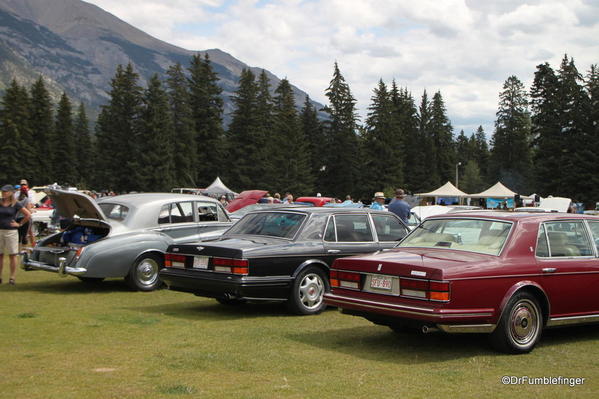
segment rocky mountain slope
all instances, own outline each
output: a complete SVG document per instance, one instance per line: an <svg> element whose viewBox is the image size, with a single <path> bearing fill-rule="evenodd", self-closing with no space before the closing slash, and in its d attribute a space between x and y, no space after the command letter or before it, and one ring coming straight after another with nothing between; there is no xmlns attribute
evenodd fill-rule
<svg viewBox="0 0 599 399"><path fill-rule="evenodd" d="M7 86L12 78L17 78L21 84L30 84L42 73L55 98L64 90L75 101L84 101L93 110L107 102L110 79L114 76L116 65L131 62L141 77L143 84L152 74L157 73L162 76L168 67L178 62L186 66L194 52L171 45L149 35L96 6L79 0L0 0L0 90ZM197 51L209 55L214 69L219 75L226 115L232 110L230 97L237 88L237 83L241 70L249 66L219 49ZM305 100L306 93L294 87L297 102L300 106ZM280 80L267 70L273 89ZM262 68L252 67L254 73L259 74Z"/></svg>

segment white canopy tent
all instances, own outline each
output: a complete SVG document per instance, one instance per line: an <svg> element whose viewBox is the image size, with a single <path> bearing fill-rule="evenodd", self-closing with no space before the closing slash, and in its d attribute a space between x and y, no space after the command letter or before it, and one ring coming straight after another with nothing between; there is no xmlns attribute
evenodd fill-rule
<svg viewBox="0 0 599 399"><path fill-rule="evenodd" d="M469 195L456 188L449 180L447 183L435 190L427 193L420 193L414 194L423 197L466 197Z"/></svg>
<svg viewBox="0 0 599 399"><path fill-rule="evenodd" d="M500 182L497 182L496 184L484 191L480 193L467 195L467 197L474 198L513 198L517 193L509 189Z"/></svg>
<svg viewBox="0 0 599 399"><path fill-rule="evenodd" d="M202 194L210 196L215 197L222 195L224 195L231 199L238 194L226 187L218 176L206 189L202 190Z"/></svg>
<svg viewBox="0 0 599 399"><path fill-rule="evenodd" d="M444 185L433 191L425 193L420 193L414 194L421 197L435 197L435 205L437 202L438 198L459 198L460 202L462 198L467 197L468 195L454 186L451 182L447 181Z"/></svg>

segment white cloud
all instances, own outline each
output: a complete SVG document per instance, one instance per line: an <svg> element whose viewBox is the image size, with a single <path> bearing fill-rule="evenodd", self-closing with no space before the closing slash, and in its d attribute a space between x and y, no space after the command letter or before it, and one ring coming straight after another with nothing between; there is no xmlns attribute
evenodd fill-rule
<svg viewBox="0 0 599 399"><path fill-rule="evenodd" d="M557 69L564 53L574 57L579 70L586 71L591 64L599 62L599 3L588 0L499 0L491 2L475 0L315 0L136 0L89 0L137 27L167 42L193 50L219 48L250 65L266 68L281 77L286 77L317 101L326 102L324 92L331 78L333 62L337 61L357 100L361 113L365 115L373 89L381 78L388 84L395 78L398 85L410 89L418 104L424 88L430 93L440 90L445 100L449 116L457 130L463 127L468 134L481 123L490 137L499 94L504 79L517 75L529 87L537 64L548 61Z"/></svg>

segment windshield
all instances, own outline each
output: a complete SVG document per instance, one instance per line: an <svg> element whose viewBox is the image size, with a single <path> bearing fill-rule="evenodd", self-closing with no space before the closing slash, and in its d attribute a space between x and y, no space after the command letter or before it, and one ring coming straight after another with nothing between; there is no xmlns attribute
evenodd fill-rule
<svg viewBox="0 0 599 399"><path fill-rule="evenodd" d="M242 234L255 235L270 236L290 239L294 237L306 215L298 213L276 212L258 212L260 213L249 214L244 217L227 231L225 235L237 235Z"/></svg>
<svg viewBox="0 0 599 399"><path fill-rule="evenodd" d="M105 216L109 219L120 221L124 221L129 213L129 208L125 206L120 204L108 203L102 203L98 204Z"/></svg>
<svg viewBox="0 0 599 399"><path fill-rule="evenodd" d="M511 228L511 223L491 220L465 219L438 219L434 220L426 220L399 244L398 247L424 247L447 248L481 253L485 254L498 255L501 251Z"/></svg>

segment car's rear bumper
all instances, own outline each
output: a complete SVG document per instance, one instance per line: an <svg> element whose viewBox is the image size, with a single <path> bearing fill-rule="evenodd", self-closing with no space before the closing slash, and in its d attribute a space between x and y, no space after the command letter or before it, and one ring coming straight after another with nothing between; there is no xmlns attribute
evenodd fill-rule
<svg viewBox="0 0 599 399"><path fill-rule="evenodd" d="M83 275L87 273L87 269L83 267L72 267L66 265L66 258L60 258L57 266L29 259L28 255L24 253L22 261L22 268L25 270L41 270L56 273L62 276L70 275L79 276Z"/></svg>
<svg viewBox="0 0 599 399"><path fill-rule="evenodd" d="M453 309L446 306L440 307L424 303L421 306L378 301L370 299L358 298L335 293L325 293L325 304L332 306L336 306L344 313L365 317L381 324L391 325L408 323L414 325L436 327L446 332L492 332L496 326L493 322L494 309L486 308L464 309Z"/></svg>
<svg viewBox="0 0 599 399"><path fill-rule="evenodd" d="M169 268L162 268L158 276L172 290L192 293L201 296L216 298L236 298L250 300L287 300L293 279L289 276L271 276L265 277L243 276L215 272Z"/></svg>

